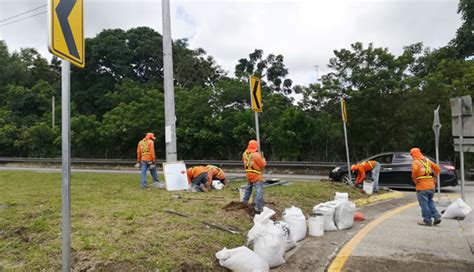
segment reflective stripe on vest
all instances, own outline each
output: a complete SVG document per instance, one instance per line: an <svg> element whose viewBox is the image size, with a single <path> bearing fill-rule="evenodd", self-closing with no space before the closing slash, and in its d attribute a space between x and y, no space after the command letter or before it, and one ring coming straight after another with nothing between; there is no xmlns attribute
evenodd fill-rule
<svg viewBox="0 0 474 272"><path fill-rule="evenodd" d="M371 167L371 171L374 167L370 162L370 161L365 162Z"/></svg>
<svg viewBox="0 0 474 272"><path fill-rule="evenodd" d="M257 170L254 169L251 163L252 153L250 153L244 152L244 156L247 161L245 168L245 171L248 172L259 174L261 174L261 172Z"/></svg>
<svg viewBox="0 0 474 272"><path fill-rule="evenodd" d="M219 170L217 174L214 176L218 176L222 173L222 169L216 166L210 165L207 166L208 170L209 171L213 169L217 169Z"/></svg>
<svg viewBox="0 0 474 272"><path fill-rule="evenodd" d="M432 175L432 171L430 163L428 161L420 159L419 161L423 166L425 168L425 172L423 176L420 176L415 179L429 179L433 177Z"/></svg>
<svg viewBox="0 0 474 272"><path fill-rule="evenodd" d="M145 155L149 155L150 153L148 146L148 140L143 140L141 141L140 142L140 148L141 146L140 151L142 156Z"/></svg>

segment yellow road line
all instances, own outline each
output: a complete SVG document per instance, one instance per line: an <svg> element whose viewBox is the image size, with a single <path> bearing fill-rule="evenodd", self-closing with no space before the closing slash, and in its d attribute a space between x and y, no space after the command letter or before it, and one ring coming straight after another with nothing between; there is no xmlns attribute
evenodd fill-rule
<svg viewBox="0 0 474 272"><path fill-rule="evenodd" d="M412 202L412 203L402 206L384 213L378 218L371 222L367 225L354 236L341 250L335 258L329 267L327 272L336 272L341 271L350 255L354 249L365 236L375 227L391 217L401 212L418 204L418 202Z"/></svg>

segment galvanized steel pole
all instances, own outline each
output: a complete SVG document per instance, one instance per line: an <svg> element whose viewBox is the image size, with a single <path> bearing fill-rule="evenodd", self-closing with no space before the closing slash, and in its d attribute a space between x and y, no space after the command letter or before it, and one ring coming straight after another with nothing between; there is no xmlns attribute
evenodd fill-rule
<svg viewBox="0 0 474 272"><path fill-rule="evenodd" d="M349 183L352 183L352 178L350 164L349 148L348 143L347 131L346 124L347 120L343 120L343 124L345 140L346 152L347 163L348 171ZM344 117L345 111L343 98L341 98L341 113Z"/></svg>
<svg viewBox="0 0 474 272"><path fill-rule="evenodd" d="M177 162L176 136L176 128L175 123L176 123L174 95L173 76L172 42L171 36L170 15L170 7L169 0L162 0L162 9L163 31L163 56L164 72L165 114L165 131L166 153L166 162Z"/></svg>
<svg viewBox="0 0 474 272"><path fill-rule="evenodd" d="M70 250L71 248L71 233L70 210L70 177L71 169L70 164L71 160L70 147L70 64L67 60L62 60L62 66L61 73L62 77L61 82L62 118L62 272L70 272L71 262Z"/></svg>

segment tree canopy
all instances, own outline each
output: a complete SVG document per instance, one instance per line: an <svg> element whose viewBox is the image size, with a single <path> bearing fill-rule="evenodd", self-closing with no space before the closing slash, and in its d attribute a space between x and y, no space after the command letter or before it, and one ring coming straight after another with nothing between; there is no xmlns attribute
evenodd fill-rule
<svg viewBox="0 0 474 272"><path fill-rule="evenodd" d="M356 42L345 48L334 50L334 55L329 61L330 72L322 77L322 81L306 86L294 86L284 62L284 56L257 49L237 61L233 75L227 75L204 49L190 49L186 40L173 41L175 99L176 103L178 158L183 159L239 159L248 141L255 137L254 115L250 107L248 77L254 75L262 78L264 111L259 115L261 142L266 158L272 160L303 160L340 161L345 159L345 151L339 100L344 97L347 102L349 140L352 160L357 160L383 151L402 151L418 145L428 154L434 154L434 139L432 130L433 110L440 104L442 126L440 144L442 158L453 159L455 154L452 145L449 97L474 94L474 42L473 32L474 8L472 1L460 0L459 9L463 22L452 41L444 47L435 49L425 48L422 43L405 46L403 52L397 56L384 47ZM134 158L137 143L146 132L153 131L157 137L156 146L158 158L164 158L164 113L162 36L151 28L139 27L128 30L112 29L104 30L94 37L86 39L86 67L82 69L73 68L71 79L72 153L73 157ZM59 60L54 57L50 63L31 47L10 53L5 42L0 40L0 153L4 156L27 157L56 157L60 155L60 75ZM57 98L54 113L51 105L53 96ZM57 124L52 126L53 113Z"/></svg>

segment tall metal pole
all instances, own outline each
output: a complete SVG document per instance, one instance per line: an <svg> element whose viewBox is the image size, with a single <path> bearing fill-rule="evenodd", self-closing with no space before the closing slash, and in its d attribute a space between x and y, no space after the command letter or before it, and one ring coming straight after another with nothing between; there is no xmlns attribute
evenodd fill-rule
<svg viewBox="0 0 474 272"><path fill-rule="evenodd" d="M62 60L61 74L62 76L61 82L62 116L62 266L62 272L70 272L71 257L70 255L71 243L71 233L70 210L70 177L71 169L70 164L71 160L70 147L70 64L67 60Z"/></svg>
<svg viewBox="0 0 474 272"><path fill-rule="evenodd" d="M439 119L439 110L440 106L439 105L435 111L434 109L434 116L433 129L435 136L435 141L436 159L436 164L439 165L439 134L441 126ZM437 185L438 197L438 201L440 201L440 173L438 173L437 178Z"/></svg>
<svg viewBox="0 0 474 272"><path fill-rule="evenodd" d="M463 142L463 125L464 127L463 120L463 116L461 115L458 117L460 118L460 122L459 143L460 159L461 175L461 196L463 200L465 200L464 189L465 180L464 169L464 161Z"/></svg>
<svg viewBox="0 0 474 272"><path fill-rule="evenodd" d="M347 131L346 124L347 120L345 105L343 98L341 98L341 114L343 118L343 122L345 141L346 150L347 164L348 169L349 183L353 182L352 181L352 178L350 164L349 148L348 144Z"/></svg>
<svg viewBox="0 0 474 272"><path fill-rule="evenodd" d="M173 77L173 68L172 45L170 19L170 7L169 0L162 0L162 9L163 31L163 53L164 75L164 91L165 95L164 99L165 105L165 131L166 153L166 162L177 162L176 136L176 128L175 123L176 123L174 94Z"/></svg>
<svg viewBox="0 0 474 272"><path fill-rule="evenodd" d="M260 141L259 130L259 126L258 113L256 112L254 112L255 116L255 122L256 130L256 134L258 146L258 152L261 152Z"/></svg>

